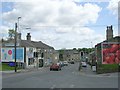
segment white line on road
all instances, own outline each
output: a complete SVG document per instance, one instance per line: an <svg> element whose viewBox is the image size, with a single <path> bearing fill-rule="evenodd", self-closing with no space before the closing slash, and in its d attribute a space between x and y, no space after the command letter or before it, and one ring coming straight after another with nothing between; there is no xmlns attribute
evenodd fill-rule
<svg viewBox="0 0 120 90"><path fill-rule="evenodd" d="M70 88L74 88L75 85L71 84L73 85L70 85Z"/></svg>
<svg viewBox="0 0 120 90"><path fill-rule="evenodd" d="M57 85L52 85L54 86L50 87L50 89L54 89L56 86Z"/></svg>

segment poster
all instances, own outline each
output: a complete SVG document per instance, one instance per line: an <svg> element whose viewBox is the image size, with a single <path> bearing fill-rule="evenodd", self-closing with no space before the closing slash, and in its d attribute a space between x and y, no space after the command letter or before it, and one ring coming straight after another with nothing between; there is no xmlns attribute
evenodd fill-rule
<svg viewBox="0 0 120 90"><path fill-rule="evenodd" d="M2 48L1 51L1 61L4 62L12 62L10 61L14 62L15 60L15 49L13 48ZM24 48L17 48L16 51L16 58L17 62L24 62Z"/></svg>
<svg viewBox="0 0 120 90"><path fill-rule="evenodd" d="M119 64L120 62L120 44L116 43L103 43L102 46L102 64Z"/></svg>

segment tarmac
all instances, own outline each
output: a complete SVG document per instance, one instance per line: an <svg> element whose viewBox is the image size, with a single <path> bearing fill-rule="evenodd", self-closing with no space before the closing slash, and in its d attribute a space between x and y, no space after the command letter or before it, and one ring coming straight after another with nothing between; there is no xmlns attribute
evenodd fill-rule
<svg viewBox="0 0 120 90"><path fill-rule="evenodd" d="M117 77L120 75L120 73L118 72L110 73L96 74L96 72L90 71L92 70L88 70L91 68L87 69L82 69L80 70L81 74L89 76L101 76L99 77L103 76L106 77L104 76L108 77L112 77L110 76ZM22 73L30 72L35 71L42 69L48 68L50 67L43 67L39 68L29 68L17 70L17 72L15 72L15 70L4 71L0 71L0 74L9 74Z"/></svg>

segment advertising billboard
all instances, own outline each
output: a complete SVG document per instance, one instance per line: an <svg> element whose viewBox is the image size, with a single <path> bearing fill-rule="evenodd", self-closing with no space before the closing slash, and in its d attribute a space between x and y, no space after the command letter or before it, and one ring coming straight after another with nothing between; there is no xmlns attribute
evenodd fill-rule
<svg viewBox="0 0 120 90"><path fill-rule="evenodd" d="M15 49L13 48L1 48L1 61L4 62L14 62L15 60ZM16 58L17 62L24 62L24 48L17 48L16 51Z"/></svg>
<svg viewBox="0 0 120 90"><path fill-rule="evenodd" d="M101 51L102 55L102 64L119 64L120 62L120 44L116 43L111 43L113 42L109 43L103 43L102 46L102 53Z"/></svg>

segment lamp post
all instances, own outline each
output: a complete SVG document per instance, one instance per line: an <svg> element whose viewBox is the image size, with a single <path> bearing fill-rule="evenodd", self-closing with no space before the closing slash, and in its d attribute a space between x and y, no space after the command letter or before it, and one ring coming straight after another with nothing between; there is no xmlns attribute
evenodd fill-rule
<svg viewBox="0 0 120 90"><path fill-rule="evenodd" d="M22 17L18 17L18 32L19 30L19 21L21 18Z"/></svg>
<svg viewBox="0 0 120 90"><path fill-rule="evenodd" d="M15 48L14 46L15 52L15 54L14 52L15 56L15 72L17 72L17 61L16 63L17 57L16 58L17 54L16 51L17 53L17 29L19 32L19 20L22 18L20 17L17 18L18 22L16 23L15 24L15 40L14 38L15 42ZM28 27L26 28L24 29L32 29ZM18 40L18 42L19 42L19 41Z"/></svg>

